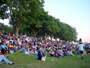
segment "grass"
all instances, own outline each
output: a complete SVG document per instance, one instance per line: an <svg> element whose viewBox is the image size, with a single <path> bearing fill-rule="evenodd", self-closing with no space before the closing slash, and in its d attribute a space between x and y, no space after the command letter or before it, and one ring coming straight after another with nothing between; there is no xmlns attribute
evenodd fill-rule
<svg viewBox="0 0 90 68"><path fill-rule="evenodd" d="M69 56L57 58L53 57L47 57L46 61L44 62L43 62L36 60L36 57L35 56L31 56L25 55L21 53L16 53L14 54L9 56L10 59L14 59L12 61L16 62L15 63L14 65L0 64L0 68L90 68L90 55L86 56L85 56L84 60L82 60L77 56Z"/></svg>

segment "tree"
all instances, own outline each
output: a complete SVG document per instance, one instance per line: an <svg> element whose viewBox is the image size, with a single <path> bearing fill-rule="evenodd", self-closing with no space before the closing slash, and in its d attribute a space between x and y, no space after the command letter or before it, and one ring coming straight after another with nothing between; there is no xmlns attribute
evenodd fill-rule
<svg viewBox="0 0 90 68"><path fill-rule="evenodd" d="M69 25L62 22L61 25L62 25L61 30L63 30L59 32L62 33L61 36L62 39L68 41L75 41L77 37L75 36L77 36L77 32L76 32L75 28L73 28Z"/></svg>
<svg viewBox="0 0 90 68"><path fill-rule="evenodd" d="M9 9L10 8L12 16L11 14L11 16L12 20L11 18L11 23L9 24L13 25L14 29L14 31L15 29L17 36L19 32L21 27L22 27L25 22L26 25L27 21L29 23L33 22L34 26L38 21L38 19L37 19L41 12L42 12L43 8L43 2L45 1L41 0L1 0L0 2L1 4L5 4L8 5Z"/></svg>
<svg viewBox="0 0 90 68"><path fill-rule="evenodd" d="M50 15L47 14L49 13L45 11L43 7L44 0L0 0L0 5L1 3L0 7L1 6L5 4L7 6L3 8L5 12L8 7L11 13L8 15L11 16L11 20L10 23L13 27L13 30L16 30L13 32L16 32L17 37L19 33L24 33L28 34L32 36L36 36L41 37L39 36L43 37L47 35L61 38L62 39L67 41L71 41L76 39L77 33L75 29L76 28L74 28L69 25L62 22L58 19L57 19L54 17ZM6 16L7 18L7 14L3 13L2 12L4 11L1 11L0 14L0 16L5 17ZM5 14L5 16L3 15Z"/></svg>
<svg viewBox="0 0 90 68"><path fill-rule="evenodd" d="M1 23L0 24L0 31L3 32L11 32L12 31L12 27L10 27Z"/></svg>

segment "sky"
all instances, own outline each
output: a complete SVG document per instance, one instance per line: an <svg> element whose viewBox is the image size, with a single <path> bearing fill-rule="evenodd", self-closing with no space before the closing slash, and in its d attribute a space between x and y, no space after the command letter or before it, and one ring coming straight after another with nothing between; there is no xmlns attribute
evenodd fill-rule
<svg viewBox="0 0 90 68"><path fill-rule="evenodd" d="M78 34L78 39L81 38L83 38L81 39L85 42L90 42L90 0L45 0L44 8L46 12L47 10L48 12L48 14L53 16L59 19L60 19L61 22L64 22L70 25L75 28Z"/></svg>

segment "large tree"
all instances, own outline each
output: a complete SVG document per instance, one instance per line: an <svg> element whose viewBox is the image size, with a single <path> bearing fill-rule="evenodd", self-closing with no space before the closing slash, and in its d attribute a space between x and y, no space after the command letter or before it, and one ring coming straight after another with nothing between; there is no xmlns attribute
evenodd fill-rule
<svg viewBox="0 0 90 68"><path fill-rule="evenodd" d="M14 31L15 29L17 36L19 32L21 27L22 27L25 22L25 24L28 23L33 23L34 25L34 26L39 22L37 18L38 18L38 17L41 13L43 10L43 2L45 1L41 0L0 0L0 2L2 5L5 4L10 8L11 14L11 23L9 24L12 24L14 28ZM32 33L35 33L35 29L34 32Z"/></svg>
<svg viewBox="0 0 90 68"><path fill-rule="evenodd" d="M69 25L62 22L58 19L57 19L54 17L47 14L49 13L45 11L43 7L43 5L44 1L42 0L0 0L0 6L5 5L1 8L3 8L0 13L0 16L4 18L8 17L8 15L4 13L2 13L2 12L7 10L9 7L10 13L11 19L10 23L13 27L13 30L15 30L17 37L19 32L21 33L25 33L28 34L32 36L44 37L44 36L48 35L61 38L62 39L67 41L71 41L76 39L76 35L77 35L75 28L74 28Z"/></svg>

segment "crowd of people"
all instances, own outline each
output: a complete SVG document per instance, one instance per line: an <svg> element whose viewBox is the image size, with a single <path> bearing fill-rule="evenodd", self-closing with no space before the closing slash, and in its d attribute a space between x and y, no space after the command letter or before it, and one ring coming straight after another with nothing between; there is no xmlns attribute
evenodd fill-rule
<svg viewBox="0 0 90 68"><path fill-rule="evenodd" d="M81 54L83 57L82 53L83 55L83 51L85 51L83 47L84 47L84 45L80 45L83 44L81 43L82 41L80 40L80 44L79 46L78 47L76 43L62 40L58 39L60 38L54 39L56 38L47 37L43 39L42 38L32 37L25 35L21 35L18 37L16 36L12 33L4 33L0 32L0 63L5 62L3 63L11 64L15 64L7 58L7 54L9 53L10 54L14 54L15 52L19 52L29 55L37 55L37 59L43 61L47 60L46 59L46 54L47 56L56 57L70 56L74 56L76 54Z"/></svg>

